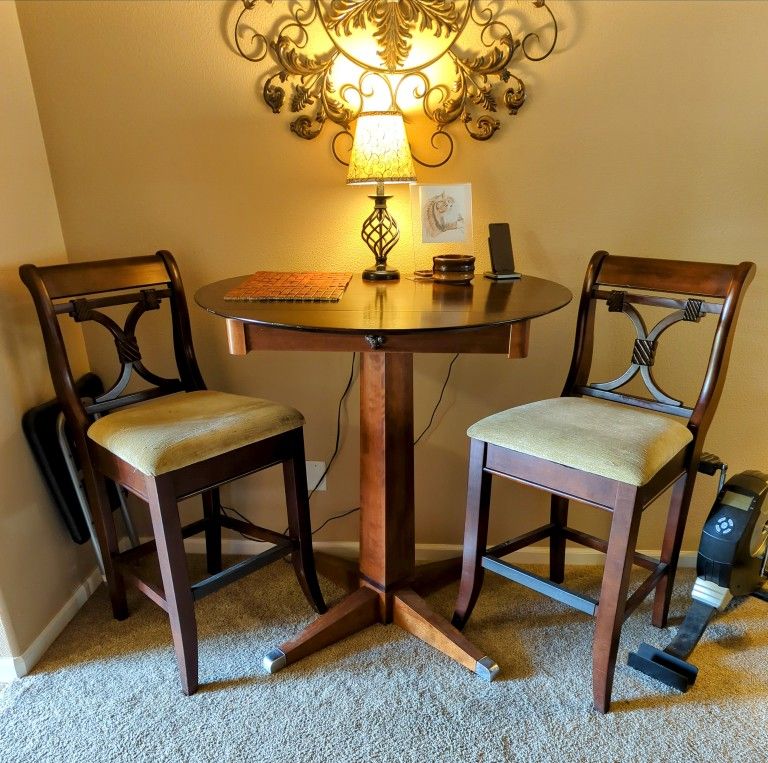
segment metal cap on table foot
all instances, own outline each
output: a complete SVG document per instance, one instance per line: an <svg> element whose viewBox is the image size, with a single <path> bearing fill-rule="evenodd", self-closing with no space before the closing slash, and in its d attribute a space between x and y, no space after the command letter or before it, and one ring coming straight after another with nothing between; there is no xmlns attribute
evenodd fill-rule
<svg viewBox="0 0 768 763"><path fill-rule="evenodd" d="M475 668L475 673L489 682L493 681L500 672L500 668L491 658L486 656L477 661Z"/></svg>
<svg viewBox="0 0 768 763"><path fill-rule="evenodd" d="M266 671L274 674L286 666L286 656L284 652L278 648L276 648L269 651L263 658L263 666Z"/></svg>

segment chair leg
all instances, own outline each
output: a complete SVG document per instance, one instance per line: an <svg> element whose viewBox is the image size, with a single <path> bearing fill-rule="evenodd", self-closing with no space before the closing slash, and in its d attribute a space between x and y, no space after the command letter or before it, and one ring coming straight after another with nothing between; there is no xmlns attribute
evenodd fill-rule
<svg viewBox="0 0 768 763"><path fill-rule="evenodd" d="M90 507L100 548L107 586L114 618L118 620L125 620L129 614L123 577L113 560L119 552L117 534L104 478L96 473L89 459L83 459L83 482Z"/></svg>
<svg viewBox="0 0 768 763"><path fill-rule="evenodd" d="M463 548L462 575L452 625L458 629L462 629L470 617L482 587L484 570L481 565L482 557L486 550L492 478L484 469L486 454L486 443L472 438L470 447L467 502Z"/></svg>
<svg viewBox="0 0 768 763"><path fill-rule="evenodd" d="M193 595L191 590L177 504L172 482L161 477L153 481L148 479L148 494L150 510L166 603L183 692L186 696L194 694L198 687L198 644Z"/></svg>
<svg viewBox="0 0 768 763"><path fill-rule="evenodd" d="M220 495L218 487L202 493L203 510L206 521L205 534L207 570L209 574L216 574L222 570L221 535L220 512Z"/></svg>
<svg viewBox="0 0 768 763"><path fill-rule="evenodd" d="M695 480L696 471L694 470L680 477L673 487L660 559L667 564L667 572L660 580L656 587L652 617L652 625L661 628L666 627L669 609L686 522Z"/></svg>
<svg viewBox="0 0 768 763"><path fill-rule="evenodd" d="M550 580L556 583L562 583L564 579L564 568L566 544L566 539L563 533L563 529L567 524L569 503L567 498L555 495L551 496L551 523L554 527L550 536Z"/></svg>
<svg viewBox="0 0 768 763"><path fill-rule="evenodd" d="M290 537L297 543L297 548L292 555L293 567L300 586L309 603L317 612L322 614L327 610L317 576L313 551L307 482L302 430L298 429L295 434L296 440L291 458L283 462L283 468Z"/></svg>
<svg viewBox="0 0 768 763"><path fill-rule="evenodd" d="M593 641L593 698L595 710L605 714L609 709L621 628L623 624L630 573L642 512L637 500L637 489L627 484L619 493L614 509L602 582Z"/></svg>

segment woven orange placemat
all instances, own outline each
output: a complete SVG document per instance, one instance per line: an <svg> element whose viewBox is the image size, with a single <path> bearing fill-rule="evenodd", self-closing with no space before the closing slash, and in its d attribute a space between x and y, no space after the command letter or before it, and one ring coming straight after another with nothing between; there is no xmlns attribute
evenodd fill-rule
<svg viewBox="0 0 768 763"><path fill-rule="evenodd" d="M339 301L353 274L347 273L257 271L236 287L225 293L224 299L230 301L266 301L289 302L335 302Z"/></svg>

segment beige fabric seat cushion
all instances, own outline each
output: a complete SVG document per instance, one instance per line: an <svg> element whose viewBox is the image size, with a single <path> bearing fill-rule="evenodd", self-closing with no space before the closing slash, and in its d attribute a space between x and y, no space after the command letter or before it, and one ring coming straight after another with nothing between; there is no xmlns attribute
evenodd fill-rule
<svg viewBox="0 0 768 763"><path fill-rule="evenodd" d="M539 401L494 414L472 425L467 433L472 438L611 479L638 486L646 484L654 475L692 440L692 434L681 422L665 415L625 405L589 398L564 397Z"/></svg>
<svg viewBox="0 0 768 763"><path fill-rule="evenodd" d="M293 408L263 399L206 390L178 393L147 401L116 411L97 420L89 428L88 437L144 474L155 476L187 466L264 439L303 426L303 415Z"/></svg>

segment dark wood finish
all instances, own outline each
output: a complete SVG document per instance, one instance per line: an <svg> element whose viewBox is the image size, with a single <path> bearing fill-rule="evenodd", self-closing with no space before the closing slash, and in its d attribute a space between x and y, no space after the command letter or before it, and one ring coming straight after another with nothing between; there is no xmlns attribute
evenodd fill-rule
<svg viewBox="0 0 768 763"><path fill-rule="evenodd" d="M149 483L149 507L156 543L167 613L169 617L173 642L180 674L183 693L187 695L193 694L198 688L197 633L193 596L187 570L186 559L172 478L160 478Z"/></svg>
<svg viewBox="0 0 768 763"><path fill-rule="evenodd" d="M232 530L259 541L264 541L278 545L286 541L286 535L282 533L258 526L256 526L249 522L233 517L221 515L219 522L220 526Z"/></svg>
<svg viewBox="0 0 768 763"><path fill-rule="evenodd" d="M608 545L608 541L568 527L563 531L566 539L587 547L606 553ZM633 557L633 563L638 566L651 570L656 570L659 565L659 560L640 553L636 551Z"/></svg>
<svg viewBox="0 0 768 763"><path fill-rule="evenodd" d="M205 520L206 563L208 572L213 575L222 571L221 544L221 505L218 487L211 490L203 492L201 496L202 500Z"/></svg>
<svg viewBox="0 0 768 763"><path fill-rule="evenodd" d="M554 525L550 523L498 544L485 551L486 555L501 558L518 550L541 540L547 539L551 536Z"/></svg>
<svg viewBox="0 0 768 763"><path fill-rule="evenodd" d="M628 599L625 606L625 619L645 600L650 592L654 590L659 582L666 574L669 565L663 563L657 563L652 572L636 589ZM638 564L637 559L638 555L636 551L632 560L634 564Z"/></svg>
<svg viewBox="0 0 768 763"><path fill-rule="evenodd" d="M125 592L125 578L168 613L184 694L192 694L198 686L197 634L193 601L256 569L290 553L299 584L311 605L319 612L326 610L313 562L302 430L298 428L156 477L146 475L89 439L87 433L94 409L115 409L170 392L206 389L195 356L183 287L176 263L167 251L152 256L48 267L22 266L19 273L33 297L42 329L52 379L74 441L104 561L107 583L114 616L122 620L128 613ZM278 463L283 466L290 537L243 522L245 531L278 544L274 548L222 570L221 549L221 526L232 526L234 520L222 518L218 486ZM57 316L92 319L109 328L123 348L120 382L96 406L84 406L77 394ZM135 323L159 294L169 299L177 379L163 379L145 371L135 345ZM121 555L104 478L112 479L148 503L155 539ZM183 541L184 537L205 530L208 571L212 576L191 586L187 572ZM124 565L152 550L157 551L163 586L161 590ZM181 528L177 507L178 500L202 493L204 519ZM104 315L93 316L92 310L134 303L123 328ZM121 395L122 390L134 370L155 387L145 391ZM103 292L110 296L66 302L60 300ZM155 289L148 298L145 289Z"/></svg>
<svg viewBox="0 0 768 763"><path fill-rule="evenodd" d="M477 670L477 663L484 657L484 653L473 644L443 618L432 611L423 599L410 589L400 590L394 597L393 608L393 620L395 624L429 644L473 672Z"/></svg>
<svg viewBox="0 0 768 763"><path fill-rule="evenodd" d="M632 304L637 304L667 308L673 310L685 309L689 300L653 296L642 294L637 294L623 293L623 301ZM699 312L703 314L708 313L719 315L722 311L722 305L719 303L701 302L699 306ZM613 292L596 288L593 293L594 299L608 300Z"/></svg>
<svg viewBox="0 0 768 763"><path fill-rule="evenodd" d="M593 640L592 661L593 705L598 712L606 713L609 708L620 633L624 617L631 566L640 523L641 511L637 510L637 489L627 485L620 491L614 506Z"/></svg>
<svg viewBox="0 0 768 763"><path fill-rule="evenodd" d="M717 298L725 298L733 284L735 271L744 265L755 267L750 263L742 263L737 266L713 263L633 257L617 257L609 255L600 269L597 284L648 291L684 294Z"/></svg>
<svg viewBox="0 0 768 763"><path fill-rule="evenodd" d="M695 461L691 460L689 471L680 476L673 487L662 545L660 560L673 569L677 566L686 522L687 511L690 504L696 476L698 461L698 456ZM659 581L654 602L652 622L657 628L666 627L674 579L673 575L666 575Z"/></svg>
<svg viewBox="0 0 768 763"><path fill-rule="evenodd" d="M247 276L226 279L203 287L194 295L198 304L211 313L245 324L254 324L273 329L283 329L325 334L328 341L335 334L365 335L382 334L391 342L398 333L404 338L415 333L420 342L419 351L427 339L421 334L483 330L496 326L506 326L550 313L566 305L572 297L567 288L553 282L526 275L513 282L493 282L478 276L467 286L415 281L405 278L386 284L366 282L358 275L354 275L340 301L336 303L284 303L227 301L223 295ZM431 351L456 352L450 348ZM298 346L289 349L305 349Z"/></svg>
<svg viewBox="0 0 768 763"><path fill-rule="evenodd" d="M48 295L52 300L68 298L96 293L133 289L165 284L170 280L166 264L160 256L140 256L113 260L107 260L57 265L37 269Z"/></svg>
<svg viewBox="0 0 768 763"><path fill-rule="evenodd" d="M315 571L312 546L312 539L303 437L301 430L293 430L287 434L293 439L292 456L283 462L283 469L289 529L289 535L294 547L294 551L291 558L295 573L307 601L314 602L319 612L324 610L323 597Z"/></svg>
<svg viewBox="0 0 768 763"><path fill-rule="evenodd" d="M754 264L725 265L614 257L598 251L589 263L581 295L572 360L563 392L564 396L592 395L643 408L685 416L694 441L666 464L648 483L639 488L494 445L471 441L470 466L463 572L453 622L460 627L466 623L482 586L482 563L494 568L498 557L548 536L550 540L550 579L557 584L563 580L565 544L568 539L604 552L606 557L593 644L593 703L598 712L608 712L621 626L626 617L655 589L653 624L665 626L692 491L705 435L723 387L735 325L744 292L754 275ZM596 305L611 296L599 286L718 298L723 304L702 303L702 311L719 316L706 373L698 399L690 408L676 408L622 394L604 394L588 386L593 354ZM486 551L489 498L476 487L493 474L545 490L553 495L549 524ZM642 511L669 486L674 485L659 561L637 553L635 547ZM566 526L569 498L612 512L611 530L607 542ZM626 294L625 301L676 309L685 309L686 299ZM633 562L652 571L628 599L629 572ZM547 592L544 582L515 567L515 580Z"/></svg>
<svg viewBox="0 0 768 763"><path fill-rule="evenodd" d="M156 554L156 544L154 539L153 539L120 553L120 559L121 565L128 565L137 560L149 554ZM182 527L181 532L183 538L191 537L201 532L204 532L208 524L207 519L200 519L192 522L187 525Z"/></svg>
<svg viewBox="0 0 768 763"><path fill-rule="evenodd" d="M530 321L525 320L509 325L503 325L457 331L449 333L425 332L416 332L412 334L372 335L382 340L381 348L389 352L413 352L506 354L511 358L527 357ZM365 335L308 332L300 329L285 329L269 327L227 319L227 331L230 354L243 355L255 350L303 350L353 352L366 352L372 349Z"/></svg>
<svg viewBox="0 0 768 763"><path fill-rule="evenodd" d="M562 583L564 579L564 573L566 542L565 529L567 525L569 504L567 499L558 495L551 495L550 522L552 529L550 536L550 580L556 583Z"/></svg>
<svg viewBox="0 0 768 763"><path fill-rule="evenodd" d="M657 401L626 394L618 393L612 391L599 389L587 386L580 386L574 388L573 392L583 396L593 397L609 401L627 404L665 414L680 416L687 419L691 416L692 412L691 408L670 405Z"/></svg>
<svg viewBox="0 0 768 763"><path fill-rule="evenodd" d="M308 626L295 638L281 645L280 649L285 655L287 666L362 629L379 621L379 597L375 591L366 587L361 587L346 597L339 603Z"/></svg>
<svg viewBox="0 0 768 763"><path fill-rule="evenodd" d="M490 472L503 476L514 474L517 480L524 484L545 489L554 494L570 499L577 499L601 508L610 509L620 483L604 478L593 480L591 476L574 470L568 467L505 449L499 446L489 445L488 450L486 467Z"/></svg>
<svg viewBox="0 0 768 763"><path fill-rule="evenodd" d="M473 609L481 589L484 576L481 560L487 545L488 523L491 493L491 474L485 468L487 445L481 441L471 440L469 460L470 465L468 482L467 505L465 524L463 561L460 591L452 621L454 627L461 628L465 624Z"/></svg>
<svg viewBox="0 0 768 763"><path fill-rule="evenodd" d="M379 353L363 353L360 374L361 484L360 557L360 578L380 590L389 591L413 577L415 563L414 465L413 458L413 359L410 354Z"/></svg>
<svg viewBox="0 0 768 763"><path fill-rule="evenodd" d="M570 301L570 292L560 285L527 276L514 283L495 283L477 277L471 287L408 281L372 284L355 275L339 303L252 303L225 301L222 295L245 277L229 279L202 288L196 295L197 302L208 311L225 318L230 352L239 356L255 350L361 351L361 550L359 564L317 554L318 567L346 589L362 586L295 638L280 646L289 664L374 622L395 622L474 671L482 654L445 620L429 610L416 591L425 592L442 584L458 569L458 560L448 560L415 570L413 431L413 352L486 352L518 357L527 356L530 320L560 308Z"/></svg>
<svg viewBox="0 0 768 763"><path fill-rule="evenodd" d="M138 572L127 566L123 566L121 570L123 577L148 598L167 613L167 604L163 590L151 582L141 578Z"/></svg>

